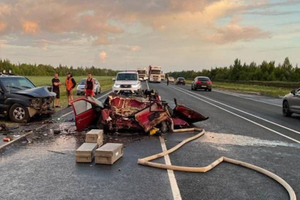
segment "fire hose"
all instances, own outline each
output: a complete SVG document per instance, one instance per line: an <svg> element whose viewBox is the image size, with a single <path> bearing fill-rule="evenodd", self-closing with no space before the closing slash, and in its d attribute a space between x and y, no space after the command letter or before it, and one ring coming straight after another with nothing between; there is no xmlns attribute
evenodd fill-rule
<svg viewBox="0 0 300 200"><path fill-rule="evenodd" d="M172 153L180 148L185 144L198 138L204 135L206 131L198 128L175 129L175 131L172 127L172 132L183 132L198 131L200 132L196 135L191 137L184 140L172 148L170 149L154 155L139 159L138 160L138 164L163 169L186 172L193 172L204 173L209 171L220 164L220 163L225 162L245 167L254 170L267 176L271 178L276 181L284 187L288 193L290 198L290 200L297 200L296 194L295 193L293 189L287 182L277 175L263 168L241 161L229 158L223 156L219 158L210 164L204 167L192 167L172 165L168 165L159 163L151 162L150 161L160 158L164 156Z"/></svg>

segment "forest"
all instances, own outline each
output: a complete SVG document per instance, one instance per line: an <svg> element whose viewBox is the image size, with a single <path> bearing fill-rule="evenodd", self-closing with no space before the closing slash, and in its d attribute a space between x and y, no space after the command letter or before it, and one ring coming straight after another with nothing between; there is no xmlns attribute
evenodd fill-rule
<svg viewBox="0 0 300 200"><path fill-rule="evenodd" d="M205 69L201 71L187 70L189 71L172 72L168 73L169 76L178 77L183 77L187 79L193 79L197 76L208 76L211 80L218 81L273 81L296 82L300 82L300 68L297 66L293 67L289 60L288 56L282 64L278 64L276 65L274 61L269 61L271 62L264 61L260 64L256 64L254 61L249 64L246 63L242 64L240 59L235 59L234 64L227 67L216 67L209 70Z"/></svg>
<svg viewBox="0 0 300 200"><path fill-rule="evenodd" d="M288 56L282 64L278 64L276 65L274 61L269 61L271 62L264 61L260 64L257 64L254 62L249 63L251 64L243 63L243 65L239 59L234 60L234 64L227 67L213 67L209 70L205 69L197 71L193 70L185 70L181 71L169 72L168 75L176 78L179 77L184 77L187 79L193 79L197 76L201 75L210 77L214 81L272 81L295 82L300 82L300 68L297 66L294 67L290 62ZM11 70L14 74L26 76L52 76L56 72L64 76L67 72L71 72L75 76L80 76L85 75L89 72L96 76L115 76L117 72L116 70L94 67L79 67L77 68L59 65L58 67L54 67L50 65L38 64L12 64L8 59L0 60L0 71L7 70L5 71Z"/></svg>
<svg viewBox="0 0 300 200"><path fill-rule="evenodd" d="M58 67L54 67L50 65L38 64L24 64L26 63L19 64L15 64L11 63L8 59L2 60L0 58L0 72L4 71L5 69L8 73L8 70L12 70L12 73L17 75L28 76L53 76L55 72L56 73L60 75L65 75L69 72L74 76L80 76L87 75L89 72L96 76L115 76L117 72L117 71L109 69L92 67L80 67L76 68L65 66L59 65Z"/></svg>

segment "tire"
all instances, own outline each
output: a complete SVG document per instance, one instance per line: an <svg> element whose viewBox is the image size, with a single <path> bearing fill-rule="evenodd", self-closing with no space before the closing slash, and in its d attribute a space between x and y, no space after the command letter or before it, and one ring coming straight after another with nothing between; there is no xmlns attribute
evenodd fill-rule
<svg viewBox="0 0 300 200"><path fill-rule="evenodd" d="M283 103L282 112L284 116L289 117L293 114L292 113L289 108L289 105L287 101L284 101Z"/></svg>
<svg viewBox="0 0 300 200"><path fill-rule="evenodd" d="M208 89L209 92L213 91L211 90L213 89Z"/></svg>
<svg viewBox="0 0 300 200"><path fill-rule="evenodd" d="M20 104L13 104L10 109L9 112L9 116L11 120L18 123L25 122L25 123L29 121L30 119L29 113L27 108L24 106Z"/></svg>

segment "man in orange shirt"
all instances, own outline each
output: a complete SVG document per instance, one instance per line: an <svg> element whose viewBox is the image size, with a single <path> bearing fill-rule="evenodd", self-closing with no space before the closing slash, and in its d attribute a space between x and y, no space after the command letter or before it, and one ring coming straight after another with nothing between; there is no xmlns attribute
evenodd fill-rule
<svg viewBox="0 0 300 200"><path fill-rule="evenodd" d="M68 107L71 106L71 102L73 101L73 88L75 88L76 84L76 83L70 72L69 73L68 71L67 76L65 80L65 84L67 93Z"/></svg>

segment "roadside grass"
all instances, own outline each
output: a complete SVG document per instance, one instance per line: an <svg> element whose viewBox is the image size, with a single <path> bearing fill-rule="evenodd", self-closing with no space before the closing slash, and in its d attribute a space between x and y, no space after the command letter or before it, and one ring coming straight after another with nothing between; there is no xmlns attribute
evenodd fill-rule
<svg viewBox="0 0 300 200"><path fill-rule="evenodd" d="M224 90L241 92L246 93L253 93L261 95L269 96L274 97L281 97L289 93L290 93L291 89L281 87L267 86L258 85L252 84L243 84L235 83L221 82L213 81L213 88L221 89ZM191 83L193 81L189 80L188 79L187 83Z"/></svg>
<svg viewBox="0 0 300 200"><path fill-rule="evenodd" d="M27 78L33 82L36 86L50 86L52 85L51 81L53 77L51 76L27 76ZM101 93L107 90L111 89L111 88L113 84L112 78L114 77L108 76L93 76L93 78L96 78L99 82L101 86ZM62 83L62 84L60 87L60 104L62 107L66 107L67 105L67 101L66 90L64 85L65 81L65 76L63 77L59 77L59 78ZM87 78L87 76L76 76L74 78L77 84L78 86L78 84L82 78ZM74 99L80 97L76 95L76 86L73 91L74 97Z"/></svg>

